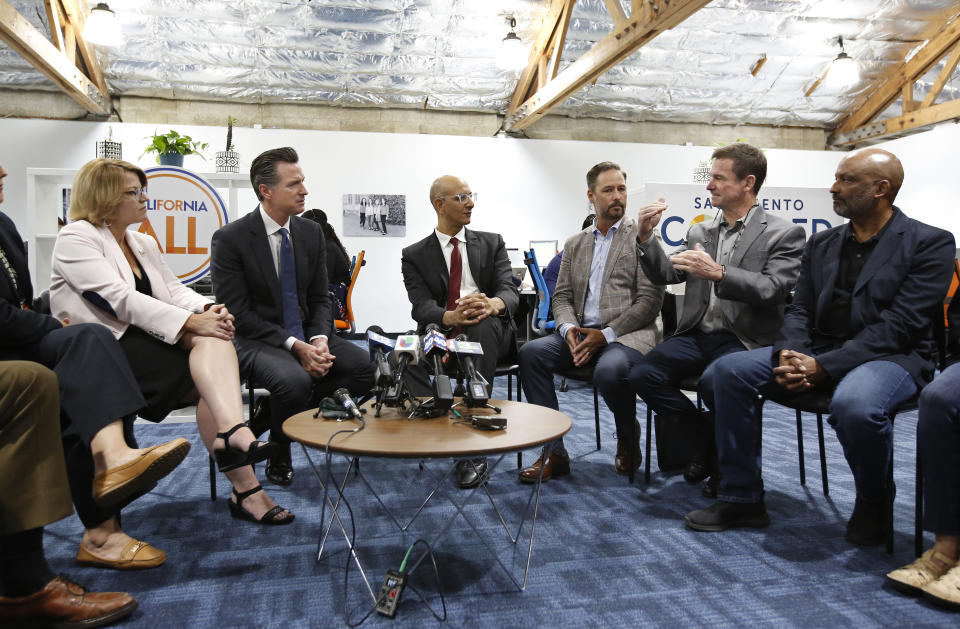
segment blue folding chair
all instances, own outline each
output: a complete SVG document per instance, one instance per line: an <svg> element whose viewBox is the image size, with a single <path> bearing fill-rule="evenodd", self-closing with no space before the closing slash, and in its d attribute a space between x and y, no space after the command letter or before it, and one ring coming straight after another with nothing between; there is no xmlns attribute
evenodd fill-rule
<svg viewBox="0 0 960 629"><path fill-rule="evenodd" d="M550 295L540 267L536 259L535 250L524 251L524 261L529 270L537 291L537 304L531 320L531 329L539 335L543 335L555 331L555 326L550 309Z"/></svg>

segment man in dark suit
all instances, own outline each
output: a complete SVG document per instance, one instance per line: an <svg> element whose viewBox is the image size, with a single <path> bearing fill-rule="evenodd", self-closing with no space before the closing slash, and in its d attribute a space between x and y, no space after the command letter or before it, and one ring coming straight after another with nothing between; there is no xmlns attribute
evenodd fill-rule
<svg viewBox="0 0 960 629"><path fill-rule="evenodd" d="M684 471L684 478L691 483L698 483L714 470L716 451L711 414L699 412L678 386L685 378L698 377L712 361L726 354L773 344L782 321L784 304L797 279L805 236L801 227L764 211L755 201L768 169L763 151L740 142L715 149L708 188L713 206L721 210L713 220L692 225L682 245L668 257L653 232L667 206L662 199L641 209L638 218L637 250L639 262L647 276L658 285L686 282L682 313L675 334L644 355L631 370L629 378L634 391L657 413L686 421L684 425L697 432L689 436L698 442L697 454ZM709 497L715 497L719 477L715 473L702 492Z"/></svg>
<svg viewBox="0 0 960 629"><path fill-rule="evenodd" d="M297 215L303 212L307 191L296 151L287 147L265 151L251 164L251 181L260 203L259 208L216 231L212 239L212 270L215 295L235 315L236 343L241 373L271 393L270 414L271 440L283 446L279 455L268 460L266 475L272 482L289 486L293 477L288 438L282 433L282 422L343 386L355 396L366 394L373 386L373 368L365 351L334 335L327 277L325 243L320 225Z"/></svg>
<svg viewBox="0 0 960 629"><path fill-rule="evenodd" d="M846 528L846 540L861 545L875 545L884 541L889 524L885 503L888 495L887 472L891 463L893 430L889 415L933 377L935 345L931 333L932 316L943 316L942 304L951 276L956 246L952 234L906 217L893 203L903 180L903 169L895 155L880 149L866 149L847 156L839 163L831 190L835 212L851 222L813 235L804 249L794 301L787 308L779 337L773 346L728 355L713 363L701 379L705 403L715 412L719 465L722 477L715 505L686 515L687 526L696 530L717 531L736 526L763 527L770 522L764 505L760 461L760 416L755 397L777 386L792 392L832 390L830 418L854 476L857 494L854 510Z"/></svg>
<svg viewBox="0 0 960 629"><path fill-rule="evenodd" d="M183 460L190 444L181 438L151 449L137 450L133 432L134 415L146 404L124 353L108 328L98 324L65 325L54 317L32 310L33 290L24 243L12 220L0 211L0 360L21 360L37 362L54 371L59 385L63 445L73 501L85 530L78 552L78 560L102 567L132 569L153 567L164 563L166 554L148 544L136 542L121 529L118 516L122 507L152 489L158 480ZM95 474L100 476L103 485L122 486L126 497L121 501L104 501L93 496ZM57 469L55 460L37 459L36 467ZM3 180L7 172L0 165L0 205L3 201Z"/></svg>
<svg viewBox="0 0 960 629"><path fill-rule="evenodd" d="M492 385L498 358L509 354L515 341L512 317L519 303L519 294L511 279L511 267L503 239L499 234L468 230L476 197L464 179L447 175L434 180L430 190L430 200L437 215L437 226L434 232L422 240L403 249L401 262L404 281L412 308L412 315L421 333L428 324L436 324L450 337L463 332L469 339L482 345L484 354L477 362L479 373ZM474 486L483 480L486 463L462 461L458 465L458 483L465 488Z"/></svg>

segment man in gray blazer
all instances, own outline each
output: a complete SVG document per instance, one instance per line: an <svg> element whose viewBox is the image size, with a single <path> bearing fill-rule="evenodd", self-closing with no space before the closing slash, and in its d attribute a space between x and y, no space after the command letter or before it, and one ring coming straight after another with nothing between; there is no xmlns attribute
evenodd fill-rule
<svg viewBox="0 0 960 629"><path fill-rule="evenodd" d="M760 150L742 142L715 149L708 187L712 205L722 211L712 220L692 225L681 247L667 257L653 231L667 206L662 199L639 210L636 250L644 272L658 285L686 282L683 310L675 334L646 355L632 368L629 377L633 389L657 414L690 420L690 424L700 426L698 452L683 474L688 483L700 483L715 467L716 449L711 416L700 413L678 387L681 380L699 376L710 363L723 355L772 344L782 323L784 304L797 279L805 236L802 228L765 211L755 202L767 170L766 158ZM715 497L719 477L715 473L704 489L705 496Z"/></svg>
<svg viewBox="0 0 960 629"><path fill-rule="evenodd" d="M587 172L588 198L596 210L596 223L567 240L552 304L557 333L526 343L519 352L520 377L529 402L557 409L558 405L552 374L575 367L594 366L593 381L614 415L620 437L615 465L619 473L629 473L626 435L639 433L635 426L635 397L626 379L632 365L656 345L659 335L655 322L662 304L664 289L650 282L638 265L635 244L637 225L625 216L627 199L626 175L617 163L601 162ZM545 463L542 456L533 466L520 471L520 481L535 482L542 466L544 480L569 474L569 459L561 439L553 445Z"/></svg>

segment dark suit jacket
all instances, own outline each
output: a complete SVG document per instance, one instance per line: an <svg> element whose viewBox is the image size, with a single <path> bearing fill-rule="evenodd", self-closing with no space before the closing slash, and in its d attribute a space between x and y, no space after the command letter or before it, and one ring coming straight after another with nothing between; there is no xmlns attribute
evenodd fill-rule
<svg viewBox="0 0 960 629"><path fill-rule="evenodd" d="M0 269L0 359L12 359L19 358L27 347L33 346L51 331L61 328L60 322L54 317L19 308L19 300L5 270ZM0 211L0 243L9 261L17 273L19 285L28 305L32 303L33 291L24 243L13 221L4 213Z"/></svg>
<svg viewBox="0 0 960 629"><path fill-rule="evenodd" d="M258 209L215 231L212 240L212 280L217 301L224 303L234 316L238 336L263 342L281 348L289 335L284 328L281 304L281 289L262 218ZM301 319L306 339L316 335L332 336L330 301L328 291L324 237L320 226L315 222L295 216L289 222L296 267L298 295Z"/></svg>
<svg viewBox="0 0 960 629"><path fill-rule="evenodd" d="M793 303L787 307L779 338L773 347L774 363L781 349L791 349L814 356L835 383L856 367L873 360L886 360L901 365L921 387L933 378L935 346L931 332L932 316L943 316L942 305L951 277L956 252L954 238L950 233L907 217L896 207L890 223L857 279L851 298L851 337L841 342L822 334L818 328L830 306L839 266L842 243L852 229L848 223L813 235L804 249L799 277Z"/></svg>
<svg viewBox="0 0 960 629"><path fill-rule="evenodd" d="M434 232L424 239L403 249L401 261L403 278L412 307L412 315L421 332L430 322L440 325L445 311L449 282L449 273L439 241ZM512 317L519 304L519 294L512 280L510 263L503 239L499 234L465 229L467 254L470 270L479 290L489 297L500 297L507 307L500 316L512 326Z"/></svg>

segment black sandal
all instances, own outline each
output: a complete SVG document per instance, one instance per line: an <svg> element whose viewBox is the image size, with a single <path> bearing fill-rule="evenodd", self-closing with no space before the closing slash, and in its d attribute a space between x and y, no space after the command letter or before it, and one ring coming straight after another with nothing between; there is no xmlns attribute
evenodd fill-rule
<svg viewBox="0 0 960 629"><path fill-rule="evenodd" d="M232 518L256 522L267 525L285 525L291 523L295 517L293 513L288 512L288 517L277 517L283 512L287 510L282 507L276 505L268 511L258 520L247 510L242 505L242 501L248 497L262 490L262 486L259 485L249 490L239 493L233 488L233 494L237 499L236 503L228 499L228 505Z"/></svg>
<svg viewBox="0 0 960 629"><path fill-rule="evenodd" d="M246 423L240 422L224 433L217 433L215 437L224 439L224 449L214 449L213 454L220 472L226 472L247 465L251 465L275 455L279 452L279 447L276 443L256 441L251 443L249 449L245 451L230 446L229 437L240 428L248 427Z"/></svg>

